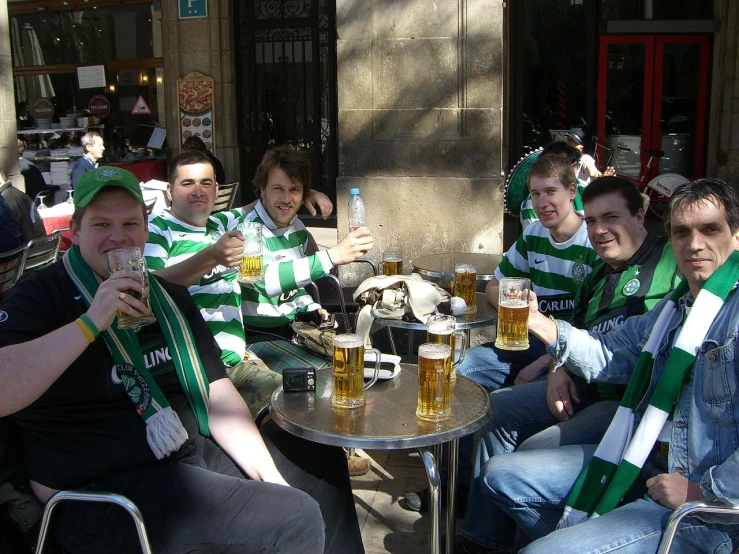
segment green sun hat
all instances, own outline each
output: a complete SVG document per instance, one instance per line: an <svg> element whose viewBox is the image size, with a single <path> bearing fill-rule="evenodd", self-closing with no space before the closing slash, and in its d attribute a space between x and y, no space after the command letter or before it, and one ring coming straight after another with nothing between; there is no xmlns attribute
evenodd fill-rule
<svg viewBox="0 0 739 554"><path fill-rule="evenodd" d="M79 181L75 189L73 197L74 206L78 208L83 208L89 205L98 193L105 188L111 186L121 187L131 193L138 201L143 203L143 197L138 178L131 172L122 168L107 166L101 166L84 174Z"/></svg>

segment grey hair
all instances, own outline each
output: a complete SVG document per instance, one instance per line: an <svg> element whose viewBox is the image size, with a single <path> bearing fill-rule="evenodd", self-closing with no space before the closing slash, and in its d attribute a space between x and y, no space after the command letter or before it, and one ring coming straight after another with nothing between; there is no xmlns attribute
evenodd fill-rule
<svg viewBox="0 0 739 554"><path fill-rule="evenodd" d="M674 192L669 201L667 210L663 216L666 230L669 237L671 230L671 214L676 211L682 211L689 207L702 202L709 202L717 207L724 207L727 223L733 235L739 228L739 200L735 187L719 179L713 178L701 178L679 186Z"/></svg>

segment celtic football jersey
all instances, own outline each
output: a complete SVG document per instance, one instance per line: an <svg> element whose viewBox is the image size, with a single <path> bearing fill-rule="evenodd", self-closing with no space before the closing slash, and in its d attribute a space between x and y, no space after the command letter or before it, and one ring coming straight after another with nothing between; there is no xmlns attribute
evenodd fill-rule
<svg viewBox="0 0 739 554"><path fill-rule="evenodd" d="M245 351L245 338L241 310L241 290L237 280L238 268L228 268L218 265L188 288L194 301L211 330L222 352L222 360L226 366L234 366L242 361ZM173 266L187 259L215 242L220 233L235 229L236 225L244 218L244 212L238 209L210 215L206 227L192 226L178 219L168 211L149 219L149 238L144 252L149 269L153 271Z"/></svg>
<svg viewBox="0 0 739 554"><path fill-rule="evenodd" d="M292 323L297 312L311 311L321 308L303 287L329 273L333 267L327 251L321 251L311 255L307 255L308 232L300 219L295 217L287 227L277 229L260 200L246 219L263 223L263 250L264 280L243 287L243 309L245 327L255 329L273 329Z"/></svg>
<svg viewBox="0 0 739 554"><path fill-rule="evenodd" d="M549 230L542 225L540 221L535 221L520 235L517 241L504 256L495 273L495 278L499 281L504 277L529 277L532 282L532 290L537 294L540 312L550 315L568 316L574 307L575 294L586 278L593 270L598 259L589 241L585 225L583 222L574 235L564 242L555 242Z"/></svg>
<svg viewBox="0 0 739 554"><path fill-rule="evenodd" d="M604 333L623 323L629 317L645 313L651 309L670 292L681 281L671 246L665 237L656 236L650 233L646 237L641 246L629 260L616 269L603 263L587 277L575 300L575 309L570 319L575 327ZM618 387L604 383L594 383L599 399L619 399L623 391Z"/></svg>

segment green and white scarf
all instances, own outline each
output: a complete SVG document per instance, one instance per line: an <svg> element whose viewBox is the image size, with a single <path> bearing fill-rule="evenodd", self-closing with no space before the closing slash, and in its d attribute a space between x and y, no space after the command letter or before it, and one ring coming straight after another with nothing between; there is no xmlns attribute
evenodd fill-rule
<svg viewBox="0 0 739 554"><path fill-rule="evenodd" d="M134 331L117 329L117 318L110 327L101 333L117 365L116 369L137 412L146 423L147 442L157 459L162 459L180 448L189 437L177 415L146 367L140 345ZM209 384L200 360L190 328L181 311L169 295L152 277L149 281L151 305L167 344L183 390L198 422L200 433L209 437L208 418L209 396ZM68 250L63 259L65 269L89 307L102 280L95 274L82 257L76 244Z"/></svg>
<svg viewBox="0 0 739 554"><path fill-rule="evenodd" d="M568 499L564 514L558 524L558 528L568 527L613 510L639 474L644 463L663 430L668 437L671 426L670 417L679 393L695 362L696 354L727 297L736 284L739 273L739 252L734 252L723 265L712 274L698 294L690 313L684 322L668 358L667 364L638 427L634 433L634 411L649 389L655 357L677 318L681 318L677 302L689 290L686 279L675 289L660 315L638 360L637 365L615 416L589 464L580 475Z"/></svg>

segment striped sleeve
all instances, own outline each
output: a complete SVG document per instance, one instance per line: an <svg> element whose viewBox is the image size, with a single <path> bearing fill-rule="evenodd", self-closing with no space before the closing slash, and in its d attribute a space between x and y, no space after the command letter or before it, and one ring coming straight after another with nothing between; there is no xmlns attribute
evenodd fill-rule
<svg viewBox="0 0 739 554"><path fill-rule="evenodd" d="M504 277L525 277L529 276L528 250L527 242L525 234L521 234L515 243L504 256L501 262L495 271L495 277L498 282Z"/></svg>
<svg viewBox="0 0 739 554"><path fill-rule="evenodd" d="M169 256L169 252L171 248L171 243L165 230L165 221L159 217L154 217L149 220L149 237L144 250L144 254L147 266L150 271L155 271L163 269Z"/></svg>
<svg viewBox="0 0 739 554"><path fill-rule="evenodd" d="M295 260L272 262L265 266L264 292L267 297L274 297L295 289L304 287L311 282L319 279L329 273L333 267L325 250L306 257Z"/></svg>

